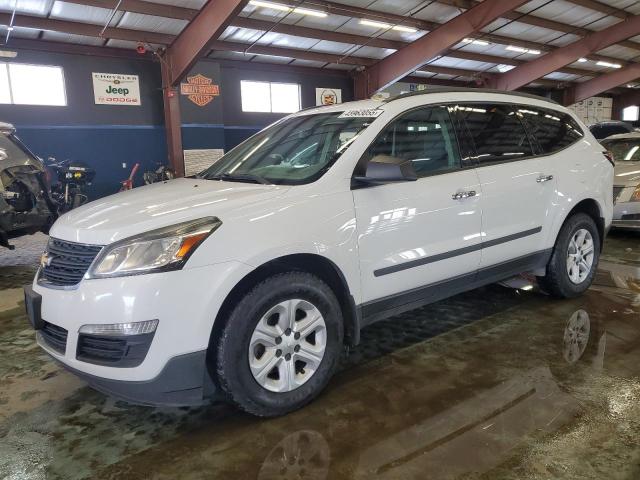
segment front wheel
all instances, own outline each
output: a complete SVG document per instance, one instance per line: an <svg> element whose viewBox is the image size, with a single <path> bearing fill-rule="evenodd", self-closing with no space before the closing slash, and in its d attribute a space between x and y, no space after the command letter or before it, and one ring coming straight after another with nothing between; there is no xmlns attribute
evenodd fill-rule
<svg viewBox="0 0 640 480"><path fill-rule="evenodd" d="M559 233L544 277L538 277L538 281L543 290L558 298L569 298L578 296L589 288L595 275L599 259L601 240L594 220L586 214L579 213L572 216L566 220Z"/></svg>
<svg viewBox="0 0 640 480"><path fill-rule="evenodd" d="M317 396L326 385L336 368L342 344L342 316L339 304L333 292L323 281L311 274L299 272L290 272L272 276L257 285L240 300L230 315L217 341L216 369L221 387L238 407L254 415L268 417L286 414L303 406Z"/></svg>

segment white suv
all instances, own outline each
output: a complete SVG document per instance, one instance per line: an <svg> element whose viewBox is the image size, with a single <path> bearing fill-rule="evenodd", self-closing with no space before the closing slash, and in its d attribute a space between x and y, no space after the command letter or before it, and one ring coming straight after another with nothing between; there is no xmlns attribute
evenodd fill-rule
<svg viewBox="0 0 640 480"><path fill-rule="evenodd" d="M289 116L250 138L199 175L143 187L96 201L62 216L52 228L50 241L33 284L25 289L27 310L42 348L97 389L139 404L192 405L223 398L258 416L280 415L305 405L323 389L334 372L343 344L358 344L360 329L374 322L479 286L529 271L538 277L544 290L557 297L572 297L585 291L593 280L605 233L611 224L613 167L594 138L569 110L538 97L482 90L448 89L406 95L384 101L371 100L311 109Z"/></svg>

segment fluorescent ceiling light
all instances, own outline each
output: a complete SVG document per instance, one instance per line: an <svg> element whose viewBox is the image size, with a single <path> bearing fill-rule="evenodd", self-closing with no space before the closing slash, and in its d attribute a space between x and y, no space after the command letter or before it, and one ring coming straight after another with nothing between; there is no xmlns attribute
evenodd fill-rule
<svg viewBox="0 0 640 480"><path fill-rule="evenodd" d="M612 68L616 68L617 69L622 68L622 65L614 63L612 63L604 61L598 61L596 64L600 66Z"/></svg>
<svg viewBox="0 0 640 480"><path fill-rule="evenodd" d="M533 49L529 49L521 47L510 45L504 48L507 50L512 51L520 53L526 53L536 55L540 55L541 51Z"/></svg>
<svg viewBox="0 0 640 480"><path fill-rule="evenodd" d="M498 67L496 68L500 71L498 72L504 73L509 71L513 69L515 67L512 65L508 65L500 64L496 66Z"/></svg>
<svg viewBox="0 0 640 480"><path fill-rule="evenodd" d="M489 45L489 42L482 40L475 39L471 38L464 38L463 41L465 43L475 44L478 45L485 46Z"/></svg>
<svg viewBox="0 0 640 480"><path fill-rule="evenodd" d="M412 33L416 33L417 29L401 25L393 25L386 23L380 22L364 19L360 19L359 23L362 25L369 26L381 29L390 29L398 31Z"/></svg>
<svg viewBox="0 0 640 480"><path fill-rule="evenodd" d="M303 8L293 8L293 12L296 13L304 15L319 17L323 17L321 18L327 17L327 13L321 11Z"/></svg>
<svg viewBox="0 0 640 480"><path fill-rule="evenodd" d="M416 33L417 31L417 29L400 25L396 25L392 27L392 31L393 30L410 33Z"/></svg>
<svg viewBox="0 0 640 480"><path fill-rule="evenodd" d="M360 24L373 27L384 29L390 29L392 26L389 24L365 19L361 19L359 22Z"/></svg>
<svg viewBox="0 0 640 480"><path fill-rule="evenodd" d="M259 7L268 8L281 11L289 12L293 9L286 5L275 3L259 0L250 0L249 4L255 6Z"/></svg>
<svg viewBox="0 0 640 480"><path fill-rule="evenodd" d="M588 59L584 58L579 58L578 61L580 63L584 63L588 61Z"/></svg>

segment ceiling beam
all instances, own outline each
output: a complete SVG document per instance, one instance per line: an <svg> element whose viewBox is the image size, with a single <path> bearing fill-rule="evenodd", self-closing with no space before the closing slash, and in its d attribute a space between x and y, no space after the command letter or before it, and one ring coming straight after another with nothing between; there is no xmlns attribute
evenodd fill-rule
<svg viewBox="0 0 640 480"><path fill-rule="evenodd" d="M117 10L135 13L158 16L169 18L191 21L198 14L199 10L171 5L157 3L141 0L122 0ZM67 3L71 3L81 5L97 7L112 10L117 5L117 1L111 0L63 0Z"/></svg>
<svg viewBox="0 0 640 480"><path fill-rule="evenodd" d="M23 15L15 15L13 22L13 26L30 28L42 30L62 32L93 37L99 37L103 27L99 25L94 25L78 22ZM114 28L110 27L105 29L103 37L108 38L138 42L161 44L168 44L173 40L174 36L156 33L120 28ZM7 13L0 13L0 25L9 25L11 21L11 14Z"/></svg>
<svg viewBox="0 0 640 480"><path fill-rule="evenodd" d="M145 54L140 54L131 49L75 44L64 42L17 38L12 37L9 45L3 46L4 49L16 49L80 55L110 57L152 61L153 59L152 53L147 51Z"/></svg>
<svg viewBox="0 0 640 480"><path fill-rule="evenodd" d="M306 50L269 46L252 46L248 43L223 41L214 41L209 46L215 51L229 51L243 53L248 56L257 55L265 55L304 60L310 60L330 64L341 64L367 66L375 64L378 60L369 58L349 56L345 59L338 55L324 53L312 52ZM466 69L439 66L428 64L420 67L417 71L449 75L459 77L466 77L483 82L493 74ZM534 83L555 89L564 88L573 83L549 79L537 79ZM417 78L428 78L413 75Z"/></svg>
<svg viewBox="0 0 640 480"><path fill-rule="evenodd" d="M221 41L215 41L210 43L209 47L215 51L229 51L246 54L249 58L254 55L260 55L284 57L321 62L327 64L342 64L358 66L370 66L378 61L375 59L351 56L344 60L341 55L330 54L305 50L280 47L257 45L252 45L248 43Z"/></svg>
<svg viewBox="0 0 640 480"><path fill-rule="evenodd" d="M398 50L406 46L407 42L348 34L292 25L276 24L268 21L239 17L232 20L232 25L245 28L250 28L263 31L269 30L279 33L321 40L326 40L359 45L366 45L379 48L386 48ZM71 21L67 21L17 14L14 25L44 30L98 37L102 27ZM104 37L114 39L167 45L172 43L176 37L168 34L161 34L121 28L108 28L105 32ZM508 57L502 57L484 54L459 49L447 51L444 56L466 60L472 60L480 62L513 65L522 65L524 61ZM586 76L595 76L596 72L575 68L568 67L558 70L563 73ZM10 20L10 14L0 14L0 24L7 25ZM112 4L112 0L78 0L78 3L95 3L108 2ZM625 62L607 57L600 57L605 61L617 62L625 66ZM339 63L349 63L347 56ZM150 2L144 2L139 0L135 3L150 4ZM13 39L11 43L15 44L18 39ZM156 7L161 4L151 4ZM145 9L147 13L153 12Z"/></svg>
<svg viewBox="0 0 640 480"><path fill-rule="evenodd" d="M272 32L320 40L327 40L335 42L399 50L408 45L408 42L368 37L360 35L343 33L285 24L276 24L267 21L242 17L238 17L232 21L232 26ZM460 49L446 51L443 56L489 63L512 65L519 65L526 62L509 57L502 57L478 53ZM592 76L597 74L589 70L568 67L560 71L564 73L568 73L577 75ZM622 63L621 61L608 57L602 57L606 61ZM348 63L346 56L342 63Z"/></svg>
<svg viewBox="0 0 640 480"><path fill-rule="evenodd" d="M386 57L378 63L357 74L355 81L355 98L366 98L414 71L432 59L442 54L468 36L481 29L506 12L526 3L528 0L485 0L478 5L455 17L440 27L432 31L398 51Z"/></svg>
<svg viewBox="0 0 640 480"><path fill-rule="evenodd" d="M202 8L199 13L182 31L167 49L163 57L169 69L167 77L170 82L170 86L175 86L180 82L196 62L207 53L209 49L208 45L224 31L231 21L245 6L248 0L209 0Z"/></svg>
<svg viewBox="0 0 640 480"><path fill-rule="evenodd" d="M595 31L586 28L578 27L536 16L515 11L504 14L502 18L530 25L544 28L564 33L572 34L580 36L585 36ZM436 0L437 2L463 9L468 9L480 3L478 0ZM618 43L621 45L631 49L640 50L640 43L627 40Z"/></svg>
<svg viewBox="0 0 640 480"><path fill-rule="evenodd" d="M579 40L547 54L537 59L521 65L510 71L495 77L491 83L491 87L502 90L514 90L518 88L574 62L590 53L601 50L624 39L640 34L640 16L632 16L627 19L600 31L592 33Z"/></svg>
<svg viewBox="0 0 640 480"><path fill-rule="evenodd" d="M406 42L367 37L362 35L351 35L329 31L284 24L278 24L268 21L245 17L237 17L231 22L232 26L264 31L270 31L309 38L325 39L337 42L363 44L380 48L388 48L399 49L406 45ZM440 23L397 14L358 7L322 0L305 0L301 3L309 8L322 9L328 13L332 13L353 18L363 18L392 24L409 26L421 30L430 31L440 27ZM191 21L198 13L197 9L158 4L143 0L123 0L119 10ZM483 33L478 35L484 40L499 45L512 45L546 52L554 50L558 47L541 43L493 34ZM113 0L65 0L66 2L97 7L108 8L113 8ZM594 61L616 62L626 65L625 61L602 55L592 54L585 58ZM511 65L504 56L504 61L498 62ZM332 34L332 38L325 37ZM587 76L589 71L585 70Z"/></svg>
<svg viewBox="0 0 640 480"><path fill-rule="evenodd" d="M625 85L640 78L640 64L631 64L625 68L599 76L593 79L576 85L566 92L564 102L566 106L591 97L619 86Z"/></svg>

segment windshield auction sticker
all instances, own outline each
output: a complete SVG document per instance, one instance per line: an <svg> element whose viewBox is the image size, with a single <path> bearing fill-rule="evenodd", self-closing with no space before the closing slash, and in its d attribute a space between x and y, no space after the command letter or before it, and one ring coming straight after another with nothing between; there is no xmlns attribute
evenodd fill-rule
<svg viewBox="0 0 640 480"><path fill-rule="evenodd" d="M375 118L379 116L383 113L383 110L375 109L354 109L350 110L346 110L337 118L358 118L362 117L367 118Z"/></svg>

